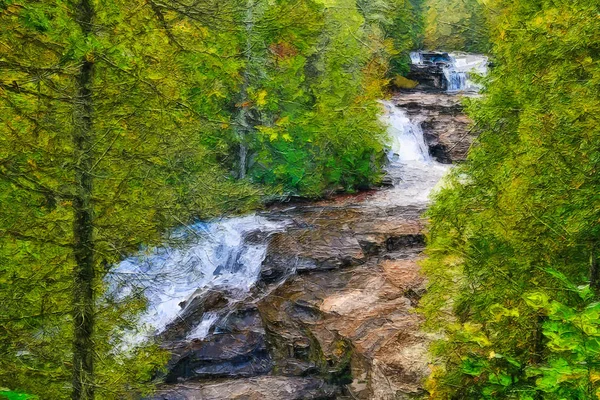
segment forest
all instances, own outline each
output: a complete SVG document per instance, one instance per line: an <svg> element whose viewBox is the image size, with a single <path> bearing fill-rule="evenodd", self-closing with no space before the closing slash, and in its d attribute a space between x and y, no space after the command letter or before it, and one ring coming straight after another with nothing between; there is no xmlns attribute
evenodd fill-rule
<svg viewBox="0 0 600 400"><path fill-rule="evenodd" d="M460 98L475 138L466 158L449 169L426 211L425 250L418 262L427 282L415 311L429 340L427 362L429 372L412 399L600 399L600 61L600 5L597 0L167 0L0 0L0 399L149 399L164 383L173 356L157 339L131 346L124 332L135 330L150 303L138 293L115 296L107 276L124 260L162 245L178 246L181 237L173 233L178 227L269 210L292 201L308 204L385 189L390 133L382 118L382 100L404 96L412 86L410 53L421 49L473 53L489 56L488 74L471 77L481 88L479 95ZM315 363L326 383L343 387L356 378L345 376L357 365L339 356L340 372L331 373L333 361ZM351 388L333 395L301 398L353 399ZM326 358L324 349L305 357ZM337 341L335 352L347 346L348 341ZM372 394L359 398L399 399Z"/></svg>

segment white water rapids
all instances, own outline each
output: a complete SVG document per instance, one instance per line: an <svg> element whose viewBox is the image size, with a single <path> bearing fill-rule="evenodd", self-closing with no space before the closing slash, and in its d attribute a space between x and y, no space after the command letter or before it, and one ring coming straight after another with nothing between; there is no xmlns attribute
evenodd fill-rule
<svg viewBox="0 0 600 400"><path fill-rule="evenodd" d="M108 276L109 292L119 300L131 295L144 295L148 303L147 311L141 316L137 330L123 333L126 346L134 346L164 331L166 327L181 315L183 302L187 302L200 291L212 289L225 290L227 294L241 300L246 297L259 278L262 264L266 256L268 241L271 234L285 230L287 223L278 221L272 221L263 216L250 215L243 217L227 218L180 228L174 235L187 240L183 246L157 248L123 260ZM384 112L381 118L387 126L390 139L388 157L390 162L387 169L394 182L394 188L381 191L367 201L372 205L384 207L397 206L424 206L428 201L429 195L449 167L432 160L419 122L411 120L405 111L390 101L382 101ZM221 318L217 312L207 312L197 326L192 327L187 339L202 339L208 336L212 327Z"/></svg>
<svg viewBox="0 0 600 400"><path fill-rule="evenodd" d="M188 236L187 244L179 247L166 247L155 249L150 252L126 259L119 264L109 275L109 292L121 299L133 294L144 295L148 302L147 310L140 320L137 332L126 332L125 342L134 345L162 332L166 326L177 318L182 310L181 303L189 300L198 290L216 288L227 290L229 295L243 298L254 285L259 276L262 263L266 255L268 235L285 229L285 223L270 221L255 214L242 217L229 218L203 223L198 223L182 229L176 236ZM217 320L217 316L208 312L199 326L194 329L189 338L201 339L207 335L212 324Z"/></svg>
<svg viewBox="0 0 600 400"><path fill-rule="evenodd" d="M419 124L411 121L405 111L397 107L391 102L384 101L385 113L382 117L384 122L388 125L388 133L390 137L390 148L388 152L388 158L391 163L395 163L408 164L412 162L429 163L431 160L428 147L425 142L423 132Z"/></svg>

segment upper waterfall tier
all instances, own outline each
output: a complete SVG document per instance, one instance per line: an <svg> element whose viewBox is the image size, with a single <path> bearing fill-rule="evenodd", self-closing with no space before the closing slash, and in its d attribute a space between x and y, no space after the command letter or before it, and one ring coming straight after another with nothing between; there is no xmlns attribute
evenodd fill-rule
<svg viewBox="0 0 600 400"><path fill-rule="evenodd" d="M409 77L417 81L425 87L430 87L445 90L449 92L466 92L464 91L476 92L482 88L471 79L475 75L483 75L487 74L488 58L484 55L461 53L429 52L422 51L410 53L411 61L411 71Z"/></svg>

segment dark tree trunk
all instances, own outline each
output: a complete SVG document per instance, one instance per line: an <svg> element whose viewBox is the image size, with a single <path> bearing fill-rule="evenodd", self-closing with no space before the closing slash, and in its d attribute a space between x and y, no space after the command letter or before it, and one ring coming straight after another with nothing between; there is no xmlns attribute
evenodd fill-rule
<svg viewBox="0 0 600 400"><path fill-rule="evenodd" d="M73 357L72 400L90 400L94 398L94 348L93 341L94 319L94 278L93 206L91 202L92 182L91 168L93 164L92 147L93 139L92 114L93 110L92 95L92 87L94 72L93 55L85 54L75 81L77 94L75 99L73 120L74 124L73 131L75 166L76 195L73 202L74 216L74 253L75 263L73 294ZM85 36L91 35L94 12L91 0L82 0L77 6L76 14L78 22Z"/></svg>
<svg viewBox="0 0 600 400"><path fill-rule="evenodd" d="M256 0L248 0L245 18L246 46L245 55L247 62L243 75L243 82L240 95L240 106L237 117L238 126L237 131L240 142L238 157L238 178L243 180L246 176L247 168L248 146L248 137L251 132L251 124L249 120L248 89L250 85L252 55L253 51L252 46L252 38L254 27L254 9Z"/></svg>
<svg viewBox="0 0 600 400"><path fill-rule="evenodd" d="M596 298L600 298L600 269L598 265L598 261L595 253L595 249L596 248L592 247L590 257L590 287L594 294L595 294Z"/></svg>

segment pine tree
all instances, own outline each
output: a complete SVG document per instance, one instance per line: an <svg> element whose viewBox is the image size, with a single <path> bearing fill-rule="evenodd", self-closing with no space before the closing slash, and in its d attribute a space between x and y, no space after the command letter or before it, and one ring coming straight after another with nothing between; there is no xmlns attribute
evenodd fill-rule
<svg viewBox="0 0 600 400"><path fill-rule="evenodd" d="M194 218L231 208L220 201L246 197L250 192L230 183L204 145L202 126L214 125L188 101L189 88L204 84L194 80L188 65L203 50L192 46L202 29L194 14L188 17L168 7L146 2L95 2L83 0L77 3L44 1L32 3L0 2L0 66L0 103L2 107L0 130L0 200L3 210L0 226L1 291L3 307L1 319L2 353L0 383L53 399L65 398L70 390L72 399L121 398L135 395L140 380L149 379L152 369L165 363L164 357L149 344L134 356L112 355L120 340L113 334L121 325L135 321L135 311L144 305L140 298L127 305L99 303L104 290L103 277L108 268L143 245L161 242L165 230ZM65 388L71 370L70 389Z"/></svg>

